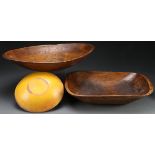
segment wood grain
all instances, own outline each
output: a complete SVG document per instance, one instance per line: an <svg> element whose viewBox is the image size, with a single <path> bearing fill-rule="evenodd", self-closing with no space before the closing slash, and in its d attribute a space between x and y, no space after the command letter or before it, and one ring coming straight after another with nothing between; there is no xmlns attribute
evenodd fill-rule
<svg viewBox="0 0 155 155"><path fill-rule="evenodd" d="M26 47L12 50L8 51L3 54L3 58L14 62L20 65L33 70L44 71L57 70L69 67L73 65L74 65L82 60L87 56L93 51L95 47L93 45L85 43L69 43L71 44L67 44L47 45L43 45Z"/></svg>
<svg viewBox="0 0 155 155"><path fill-rule="evenodd" d="M65 83L65 87L68 93L73 96L84 102L94 103L107 104L121 104L130 102L149 95L153 92L153 86L149 79L145 76L141 74L128 72L112 72L92 71L88 71L84 72L74 72L69 74L66 79Z"/></svg>

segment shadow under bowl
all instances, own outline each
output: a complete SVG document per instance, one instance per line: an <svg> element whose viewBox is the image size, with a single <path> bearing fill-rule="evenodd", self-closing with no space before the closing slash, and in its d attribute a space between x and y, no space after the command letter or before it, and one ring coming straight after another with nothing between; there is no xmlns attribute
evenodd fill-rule
<svg viewBox="0 0 155 155"><path fill-rule="evenodd" d="M4 58L11 61L16 63L22 66L33 70L42 71L49 71L62 69L67 68L73 65L74 65L82 60L87 56L94 50L94 46L90 44L86 43L70 43L68 44L46 45L42 45L26 47L12 50L8 51L3 54L3 58Z"/></svg>
<svg viewBox="0 0 155 155"><path fill-rule="evenodd" d="M150 95L153 91L153 86L149 79L145 76L141 74L129 72L112 72L92 71L85 71L81 72L73 72L68 75L65 81L65 87L67 91L69 94L83 102L93 103L104 104L124 104L142 98L142 97Z"/></svg>

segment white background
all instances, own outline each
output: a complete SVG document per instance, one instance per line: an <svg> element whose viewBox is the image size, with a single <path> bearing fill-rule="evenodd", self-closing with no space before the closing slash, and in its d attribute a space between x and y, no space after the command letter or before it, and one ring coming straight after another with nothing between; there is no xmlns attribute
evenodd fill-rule
<svg viewBox="0 0 155 155"><path fill-rule="evenodd" d="M81 0L54 0L42 0L44 1L34 0L0 0L0 40L18 40L33 40L70 41L95 41L99 40L104 41L126 41L130 40L135 41L144 41L155 40L155 8L154 0L91 0L87 1ZM155 153L154 145L155 137L155 115L105 115L46 115L40 114L30 115L0 115L0 155L53 155L104 155L140 155L154 155Z"/></svg>

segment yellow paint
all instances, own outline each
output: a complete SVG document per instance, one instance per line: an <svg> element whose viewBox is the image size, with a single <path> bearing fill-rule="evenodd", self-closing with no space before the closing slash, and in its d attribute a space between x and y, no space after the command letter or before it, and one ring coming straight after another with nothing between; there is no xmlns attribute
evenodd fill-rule
<svg viewBox="0 0 155 155"><path fill-rule="evenodd" d="M38 73L33 73L27 76L20 81L17 86L15 90L15 98L18 105L23 109L30 112L43 112L48 111L55 107L57 105L58 105L62 98L64 93L64 88L63 84L59 78L55 75L50 73L42 72L36 72Z"/></svg>

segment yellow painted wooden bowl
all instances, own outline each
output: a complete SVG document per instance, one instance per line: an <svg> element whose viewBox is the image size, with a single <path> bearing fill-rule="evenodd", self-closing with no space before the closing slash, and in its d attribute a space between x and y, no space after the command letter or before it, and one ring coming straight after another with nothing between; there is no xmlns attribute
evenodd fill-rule
<svg viewBox="0 0 155 155"><path fill-rule="evenodd" d="M15 98L18 105L23 109L30 112L43 112L48 111L52 109L59 104L63 96L64 92L64 88L63 84L59 78L55 75L50 73L44 72L35 72L37 73L33 73L23 78L18 84L15 90Z"/></svg>

